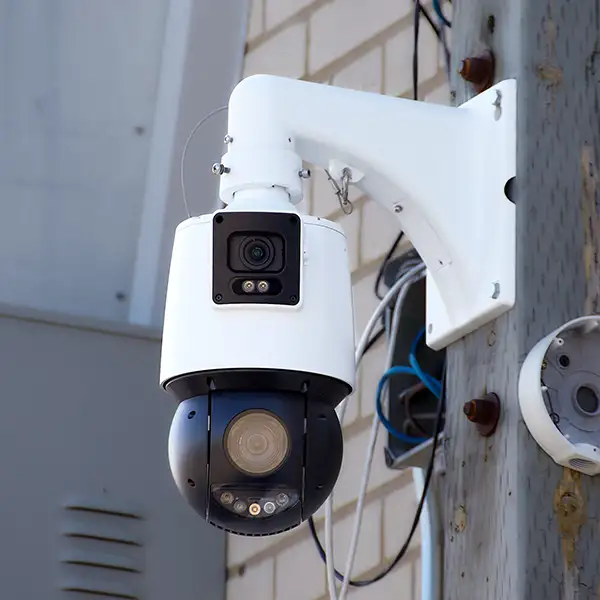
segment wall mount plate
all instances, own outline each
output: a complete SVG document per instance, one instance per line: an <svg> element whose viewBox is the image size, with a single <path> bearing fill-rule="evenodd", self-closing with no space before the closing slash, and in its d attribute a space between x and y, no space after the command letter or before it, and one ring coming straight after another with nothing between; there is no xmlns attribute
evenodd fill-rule
<svg viewBox="0 0 600 600"><path fill-rule="evenodd" d="M455 140L455 155L460 157L455 168L457 174L455 182L440 181L438 194L454 204L455 210L445 215L452 229L463 232L462 239L455 245L455 254L449 257L448 263L432 270L432 261L427 261L427 344L432 348L438 350L462 338L511 309L515 305L516 271L516 224L514 199L512 195L516 170L516 81L506 80L476 96L456 109L470 112L474 119L467 119L463 138Z"/></svg>

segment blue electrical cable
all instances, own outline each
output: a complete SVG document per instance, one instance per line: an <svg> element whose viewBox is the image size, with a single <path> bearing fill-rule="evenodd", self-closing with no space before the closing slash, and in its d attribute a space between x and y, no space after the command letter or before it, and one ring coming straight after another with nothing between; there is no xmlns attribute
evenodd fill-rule
<svg viewBox="0 0 600 600"><path fill-rule="evenodd" d="M433 0L432 3L433 8L436 14L441 21L446 27L451 28L451 23L445 16L442 11L440 3L440 0Z"/></svg>
<svg viewBox="0 0 600 600"><path fill-rule="evenodd" d="M404 433L397 431L383 413L381 397L384 385L390 377L401 374L418 376L413 368L404 366L395 366L386 371L381 378L378 384L376 395L376 411L379 419L384 427L391 435L404 442L410 444L419 444L427 440L426 438L410 436Z"/></svg>
<svg viewBox="0 0 600 600"><path fill-rule="evenodd" d="M385 384L390 377L403 374L418 377L437 399L441 399L442 384L437 379L423 371L416 357L416 350L419 343L425 331L424 327L415 338L411 346L409 357L410 367L404 366L396 366L392 367L385 372L379 381L376 394L376 410L379 420L387 431L393 436L400 440L410 444L418 444L424 442L428 438L410 436L401 432L397 431L383 413L381 395Z"/></svg>
<svg viewBox="0 0 600 600"><path fill-rule="evenodd" d="M416 357L416 351L419 343L425 332L425 328L423 328L414 339L409 354L409 363L417 376L429 390L433 394L438 398L441 396L441 383L436 379L423 371Z"/></svg>

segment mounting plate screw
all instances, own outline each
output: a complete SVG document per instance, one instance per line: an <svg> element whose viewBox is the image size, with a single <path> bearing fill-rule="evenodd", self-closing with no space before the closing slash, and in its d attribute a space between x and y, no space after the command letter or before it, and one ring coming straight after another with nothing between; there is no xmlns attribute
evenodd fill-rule
<svg viewBox="0 0 600 600"><path fill-rule="evenodd" d="M228 134L224 137L224 143L227 144L231 144L233 141L233 137Z"/></svg>
<svg viewBox="0 0 600 600"><path fill-rule="evenodd" d="M230 172L231 170L230 168L221 163L214 163L212 167L212 173L216 175L222 175Z"/></svg>
<svg viewBox="0 0 600 600"><path fill-rule="evenodd" d="M472 57L468 57L462 60L459 65L458 72L465 81L472 83L475 91L480 93L491 87L494 79L495 71L495 59L492 51L486 50L480 54Z"/></svg>
<svg viewBox="0 0 600 600"><path fill-rule="evenodd" d="M308 179L311 177L311 173L310 169L301 169L298 173L299 177L302 179Z"/></svg>
<svg viewBox="0 0 600 600"><path fill-rule="evenodd" d="M403 211L403 208L401 204L395 204L393 208L395 213L399 213Z"/></svg>
<svg viewBox="0 0 600 600"><path fill-rule="evenodd" d="M476 398L465 403L463 407L463 411L468 420L475 424L478 431L483 437L489 437L495 432L500 416L500 402L498 396L493 393L489 393L480 398Z"/></svg>

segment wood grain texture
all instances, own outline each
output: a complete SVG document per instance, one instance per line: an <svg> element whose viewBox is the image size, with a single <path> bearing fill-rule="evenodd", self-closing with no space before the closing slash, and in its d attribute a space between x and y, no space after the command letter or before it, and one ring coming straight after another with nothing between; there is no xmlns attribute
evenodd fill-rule
<svg viewBox="0 0 600 600"><path fill-rule="evenodd" d="M518 78L517 251L517 307L507 315L454 345L449 351L447 438L444 448L446 461L444 522L445 538L444 600L584 600L600 598L600 478L584 477L558 466L534 443L521 419L516 392L520 364L536 341L565 321L600 309L600 267L598 256L600 229L598 170L600 155L600 8L598 0L520 2L501 0L460 0L454 2L453 64L489 46L497 57L496 81L513 76ZM462 413L462 403L487 391L497 392L504 406L498 431L489 439L480 438ZM469 85L457 80L454 86L458 105L473 95ZM493 244L493 223L489 241Z"/></svg>

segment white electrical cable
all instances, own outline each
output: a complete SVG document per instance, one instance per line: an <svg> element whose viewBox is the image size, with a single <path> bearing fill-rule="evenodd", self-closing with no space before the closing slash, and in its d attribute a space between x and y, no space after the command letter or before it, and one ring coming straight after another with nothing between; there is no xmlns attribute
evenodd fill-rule
<svg viewBox="0 0 600 600"><path fill-rule="evenodd" d="M385 310L408 282L412 280L414 276L424 271L424 266L420 263L401 276L388 291L373 313L365 327L356 349L355 356L356 368L359 365L370 339L373 329ZM327 571L328 590L331 600L338 600L336 587L335 570L333 555L333 520L332 516L333 498L333 492L326 501L325 506L326 565ZM367 486L375 443L370 444L365 467ZM348 399L345 399L339 406L337 410L340 424L343 425ZM356 554L356 547L353 552L351 545L348 562L353 564L354 556L350 562L350 556ZM372 437L376 441L377 427L372 427ZM349 583L350 573L346 572L346 590ZM378 419L376 414L374 420L374 425L378 425ZM401 304L404 298L398 298L397 304ZM366 486L363 495L363 504L366 491ZM346 593L342 587L342 595ZM365 473L363 473L363 481L365 478ZM375 429L375 433L373 437L373 429ZM328 540L330 548L327 548Z"/></svg>
<svg viewBox="0 0 600 600"><path fill-rule="evenodd" d="M337 600L335 568L333 538L333 527L328 527L327 523L333 523L333 501L326 501L325 506L325 546L326 566L328 590L330 595L331 600Z"/></svg>
<svg viewBox="0 0 600 600"><path fill-rule="evenodd" d="M429 488L420 518L421 544L421 600L439 600L441 587L440 576L439 523L437 505L434 490ZM423 493L427 469L413 468L413 478L417 501L419 501Z"/></svg>
<svg viewBox="0 0 600 600"><path fill-rule="evenodd" d="M370 436L355 514L354 525L347 559L344 572L344 579L338 600L345 600L348 590L357 550L365 501L380 423L377 413L375 412L372 423ZM401 279L406 281L400 288L393 312L389 343L384 372L388 370L393 364L393 357L399 326L402 307L410 286L425 275L425 266L421 264L412 269ZM386 384L382 390L382 407L387 406L388 387Z"/></svg>

